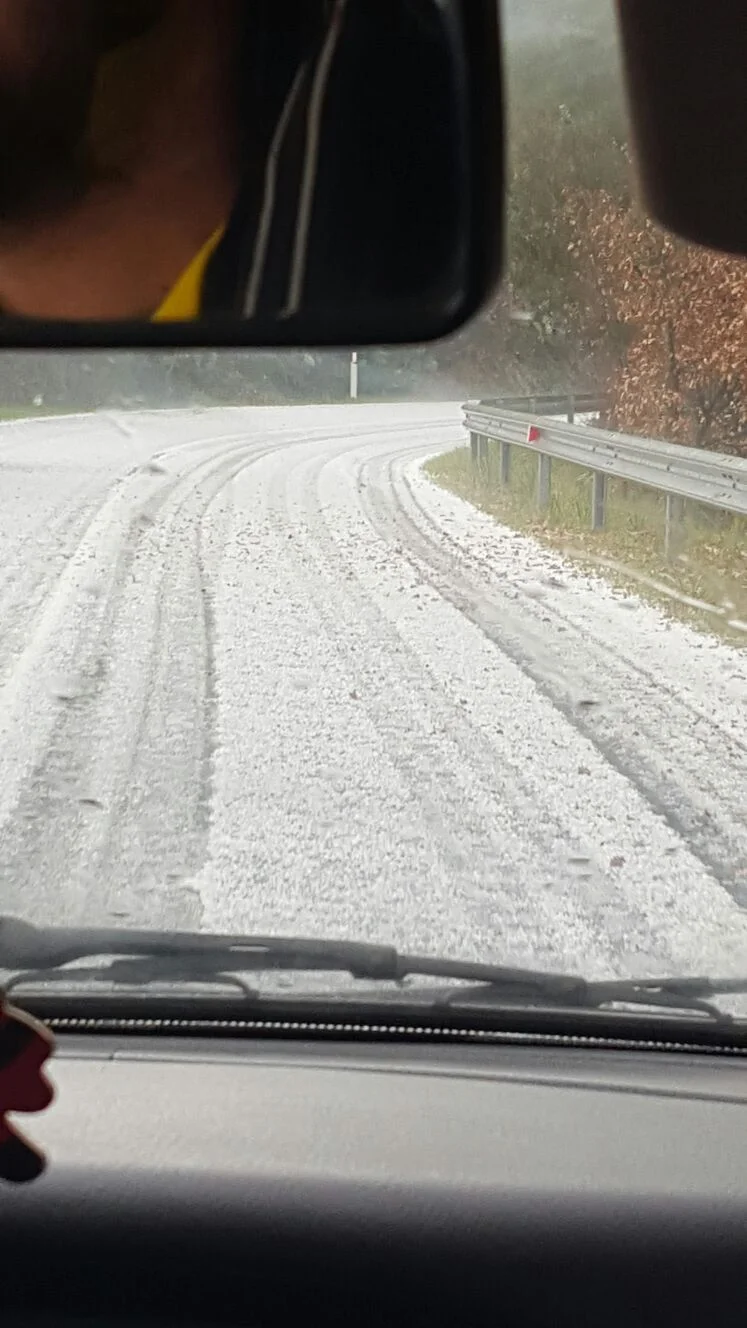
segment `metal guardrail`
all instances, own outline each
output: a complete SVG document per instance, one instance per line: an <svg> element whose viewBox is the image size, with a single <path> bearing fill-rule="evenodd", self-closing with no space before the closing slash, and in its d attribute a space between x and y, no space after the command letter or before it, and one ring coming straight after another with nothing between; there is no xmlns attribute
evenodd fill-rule
<svg viewBox="0 0 747 1328"><path fill-rule="evenodd" d="M572 424L576 414L593 413L601 410L604 405L604 397L597 393L564 393L526 395L482 400L473 404L505 411L547 415L565 415Z"/></svg>
<svg viewBox="0 0 747 1328"><path fill-rule="evenodd" d="M468 403L464 408L465 427L469 430L473 460L477 465L490 461L489 440L498 444L499 481L509 483L511 447L520 446L538 454L537 507L548 507L551 493L551 459L568 461L592 472L593 482L591 528L599 529L605 524L606 480L612 476L660 491L667 495L665 543L667 550L671 549L673 528L681 518L683 500L689 500L747 516L747 459L580 425L572 425L538 415L530 416L480 403Z"/></svg>

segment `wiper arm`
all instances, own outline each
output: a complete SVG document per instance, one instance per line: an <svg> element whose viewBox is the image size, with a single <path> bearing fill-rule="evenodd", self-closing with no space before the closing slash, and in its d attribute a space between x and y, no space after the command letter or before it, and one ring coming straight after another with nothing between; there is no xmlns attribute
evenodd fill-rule
<svg viewBox="0 0 747 1328"><path fill-rule="evenodd" d="M8 986L31 980L68 981L78 979L137 985L159 982L235 982L252 999L260 996L239 979L242 973L280 971L346 973L358 980L399 982L417 976L479 985L453 987L435 996L433 1004L453 1008L476 1008L502 1004L592 1009L618 1004L693 1011L727 1022L732 1018L709 1002L709 996L747 994L747 978L678 977L592 981L576 975L458 960L401 954L394 947L350 941L283 937L239 936L110 928L39 928L14 918L0 918L0 969L12 974ZM115 956L110 964L94 968L66 968L80 959Z"/></svg>
<svg viewBox="0 0 747 1328"><path fill-rule="evenodd" d="M135 961L126 966L119 959L103 968L67 970L67 978L95 974L103 980L156 981L167 978L205 980L221 974L276 971L342 972L361 980L401 982L413 976L482 983L544 999L550 1003L578 1003L587 984L578 977L483 963L402 954L390 946L347 941L285 937L242 936L104 928L39 928L14 918L0 918L0 969L11 972L14 985L31 977L62 977L65 966L85 958L126 956Z"/></svg>
<svg viewBox="0 0 747 1328"><path fill-rule="evenodd" d="M280 969L342 971L372 979L396 977L399 956L389 947L350 942L278 937L221 935L171 931L132 930L115 928L40 928L13 918L0 918L0 970L36 970L57 969L85 958L116 956L159 959L188 959L197 966L202 962L204 969L234 966L242 971Z"/></svg>

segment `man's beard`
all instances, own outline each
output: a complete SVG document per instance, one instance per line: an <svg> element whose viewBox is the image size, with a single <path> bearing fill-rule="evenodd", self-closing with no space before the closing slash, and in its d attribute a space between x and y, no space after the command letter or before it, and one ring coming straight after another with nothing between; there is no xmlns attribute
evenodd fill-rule
<svg viewBox="0 0 747 1328"><path fill-rule="evenodd" d="M93 167L88 157L86 139L92 110L99 59L109 50L146 32L161 15L165 0L0 0L0 225L21 224L27 219L70 205L89 186Z"/></svg>

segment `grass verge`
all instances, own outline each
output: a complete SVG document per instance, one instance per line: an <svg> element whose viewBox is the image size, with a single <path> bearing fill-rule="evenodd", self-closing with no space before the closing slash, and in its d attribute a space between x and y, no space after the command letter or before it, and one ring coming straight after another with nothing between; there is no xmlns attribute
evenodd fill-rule
<svg viewBox="0 0 747 1328"><path fill-rule="evenodd" d="M36 418L44 416L59 416L75 412L73 408L50 408L30 406L26 407L6 407L0 406L0 421L12 422L19 420Z"/></svg>
<svg viewBox="0 0 747 1328"><path fill-rule="evenodd" d="M567 462L553 461L550 505L539 512L536 501L537 458L528 449L512 447L509 485L500 484L497 444L490 444L487 460L474 466L469 447L461 448L429 460L424 470L437 484L452 491L511 528L528 533L541 542L605 576L611 582L659 605L670 615L747 647L747 519L687 501L677 532L676 547L669 558L664 553L665 495L615 478L608 482L605 529L591 531L592 473Z"/></svg>

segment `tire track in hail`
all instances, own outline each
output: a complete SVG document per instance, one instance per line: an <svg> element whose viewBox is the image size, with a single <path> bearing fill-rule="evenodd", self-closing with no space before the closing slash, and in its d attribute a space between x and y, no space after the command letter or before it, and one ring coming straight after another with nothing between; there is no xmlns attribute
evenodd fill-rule
<svg viewBox="0 0 747 1328"><path fill-rule="evenodd" d="M135 485L128 521L120 524L121 541L107 593L104 613L98 603L95 626L76 661L81 692L69 696L44 727L33 768L22 775L16 792L14 817L6 794L6 816L0 839L0 882L4 896L23 900L26 887L33 890L34 911L46 906L59 914L61 883L66 911L85 917L102 910L103 879L109 870L115 877L107 888L121 895L109 912L128 915L143 903L109 851L120 817L136 811L126 796L153 712L155 672L169 632L164 626L164 584L174 569L168 558L168 541L181 514L201 485L209 484L201 510L244 464L253 444L242 444L200 460L184 475L165 475L157 485L142 485L142 467L136 467L114 489ZM109 656L105 670L100 667L108 646L128 615L131 629L148 622L147 632L132 630L128 669L136 659L141 689L134 695L131 678L122 680L119 693L120 721L112 725L112 672L122 669L122 659ZM131 846L137 843L138 826L130 822L124 836ZM144 572L144 597L138 598L134 567ZM116 775L111 772L111 750L116 751ZM193 607L202 612L201 596L195 595ZM214 440L200 439L203 450Z"/></svg>
<svg viewBox="0 0 747 1328"><path fill-rule="evenodd" d="M64 506L51 514L16 544L14 562L0 569L0 620L2 627L0 638L0 681L11 671L15 657L22 651L28 621L37 612L64 570L67 561L73 557L101 504L101 494L109 488L108 482L100 480L94 486L88 479L64 500Z"/></svg>
<svg viewBox="0 0 747 1328"><path fill-rule="evenodd" d="M644 731L650 744L658 744L659 769L654 768L657 786L666 794L672 782L667 777L677 767L680 777L676 790L683 805L690 805L686 836L689 842L704 840L710 858L717 858L731 884L725 886L740 905L745 902L744 866L747 842L741 793L747 773L744 757L747 745L700 707L632 659L620 653L597 636L589 637L573 619L554 604L542 602L542 618L572 637L578 652L572 669L575 677L582 677L592 649L598 657L593 678L607 677L607 692L615 697L614 707L607 707L606 719L616 711L620 717L620 744L626 743L638 761L647 761L647 753L630 739ZM485 583L491 572L490 564L464 551L457 540L428 513L415 492L402 457L391 460L393 490L405 493L420 520L454 550L458 561L471 565ZM536 603L514 579L512 585L525 614L536 620L538 612ZM632 678L636 685L635 710L623 709L623 698ZM698 743L697 760L691 750L684 751L678 735ZM646 722L640 703L649 708L650 722ZM684 789L682 775L688 775L689 788Z"/></svg>
<svg viewBox="0 0 747 1328"><path fill-rule="evenodd" d="M439 539L421 529L403 504L395 471L404 454L401 450L362 466L363 493L372 521L384 538L398 538L431 585L471 621L531 678L540 690L579 732L588 738L606 761L637 788L650 807L687 843L706 869L741 907L747 906L747 890L738 877L741 865L739 856L725 855L719 839L704 827L697 808L691 805L674 785L668 785L646 752L632 744L625 730L612 722L604 707L586 708L578 705L578 671L570 678L566 669L556 663L556 650L548 650L548 633L521 617L508 599L499 601L482 577L477 585L460 556L455 567L455 555L444 551L441 526L435 528ZM386 488L391 496L385 499L382 489ZM379 469L379 488L374 477Z"/></svg>
<svg viewBox="0 0 747 1328"><path fill-rule="evenodd" d="M513 662L507 672L490 663L491 693L477 671L472 681L475 699L493 694L493 704L453 704L452 731L462 725L464 759L475 767L475 754L482 748L484 764L480 783L493 789L503 810L500 822L512 821L511 807L545 860L545 883L576 904L595 937L613 945L615 964L627 966L634 956L680 967L703 962L682 925L672 931L673 909L684 919L697 914L711 954L728 950L722 939L734 905L720 905L713 877L656 814L646 830L646 851L640 851L625 825L639 794L598 752L579 733L579 745L558 737L564 721L548 722L548 712L528 693L522 701L514 697L516 675ZM439 660L432 684L441 694L448 678L440 649L433 657L422 626L433 619L433 609L422 615L403 615L402 599L393 589L380 599L375 577L368 575L373 556L358 560L356 580L366 582L362 592L369 598L373 587L380 607L400 635L417 644L415 659L431 673ZM571 790L576 787L585 808L589 785L578 778L576 757L591 768L596 807L591 815L575 806ZM326 522L340 527L339 509L343 504L341 491L328 483L322 496ZM451 661L456 670L447 686L452 703L463 695L464 657L457 653ZM536 731L529 748L522 723L513 726L511 711L523 704L534 717ZM350 467L350 454L326 462L319 476L337 467L342 477ZM568 793L559 801L543 792L561 777ZM609 862L620 849L613 846L620 835L626 844L623 868ZM505 690L499 728L495 724L495 698ZM537 756L545 773L537 781ZM523 882L522 896L533 873L528 871ZM669 854L681 855L676 869ZM644 801L635 822L649 805ZM568 871L575 858L583 860Z"/></svg>
<svg viewBox="0 0 747 1328"><path fill-rule="evenodd" d="M608 967L616 965L629 949L645 950L667 961L670 957L663 935L652 946L650 924L628 897L624 873L609 870L609 851L606 856L589 825L568 818L567 808L562 814L553 800L539 797L533 757L538 754L546 771L558 759L558 724L544 725L539 711L537 736L531 753L524 747L517 758L512 743L503 733L511 728L511 716L501 709L502 726L496 730L482 715L474 717L463 699L461 705L452 703L449 725L452 735L459 740L463 763L474 768L480 783L493 790L505 824L512 801L524 820L524 827L545 863L545 873L555 892L573 899L599 946L612 944ZM437 695L443 695L444 680L433 672L433 664L411 643L407 645L415 676L427 668L430 688ZM610 789L598 785L600 804L612 827L618 819L609 805ZM402 615L398 605L391 624L402 637ZM356 484L361 520L369 521L360 502L361 486ZM378 613L389 622L388 604L384 601ZM513 689L510 670L501 685ZM524 697L524 704L535 705L533 696ZM490 664L491 680L496 681L495 665ZM406 560L406 552L396 545L395 551ZM587 750L581 750L581 760L591 759ZM417 568L417 585L426 584ZM379 533L368 523L370 532L380 539ZM332 510L330 502L324 503L325 513ZM356 577L366 596L359 572Z"/></svg>
<svg viewBox="0 0 747 1328"><path fill-rule="evenodd" d="M333 641L388 756L408 789L414 806L420 806L430 845L442 863L444 880L469 882L457 905L457 893L450 894L450 910L467 909L464 939L493 944L496 917L506 935L518 937L532 932L531 950L536 962L554 963L575 944L579 956L594 954L605 971L617 971L622 958L612 925L616 902L608 896L604 911L587 909L576 877L567 891L557 886L567 876L574 843L567 838L560 858L548 824L545 842L535 844L535 870L554 883L554 890L536 889L527 882L525 853L513 852L507 817L496 819L495 806L501 804L500 774L495 753L455 703L450 702L436 680L424 673L423 664L360 584L353 564L346 564L323 522L317 487L321 474L337 457L311 456L292 472L279 472L268 486L268 509L278 532L294 532L287 552L295 567L293 586L314 604L323 629ZM376 661L377 685L362 689L359 673L362 656ZM635 918L619 916L628 945L635 934ZM471 855L479 844L479 873ZM408 714L408 734L402 732L402 714ZM334 594L334 604L323 591L325 583ZM294 517L300 506L303 526Z"/></svg>
<svg viewBox="0 0 747 1328"><path fill-rule="evenodd" d="M215 697L213 623L202 553L202 532L209 509L237 474L267 453L253 442L233 449L220 465L195 483L194 473L184 500L171 515L167 526L159 525L150 534L150 562L161 569L158 592L154 597L155 621L149 656L149 675L137 732L133 737L126 779L119 778L119 797L112 800L114 813L96 875L115 883L119 898L118 913L143 924L157 914L162 926L199 927L201 910L199 898L189 881L204 864L209 834L212 793L211 769L214 749Z"/></svg>
<svg viewBox="0 0 747 1328"><path fill-rule="evenodd" d="M209 840L211 821L209 810L213 803L216 745L217 741L215 737L218 700L217 689L217 668L215 654L216 622L214 598L215 594L215 569L210 569L215 557L206 537L207 530L204 520L199 523L197 557L200 573L200 591L205 621L206 659L206 712L212 719L206 726L206 739L202 763L202 783L204 794L201 804L203 810L202 825L205 841ZM319 441L331 438L346 439L349 433L349 425L331 429L329 425L313 427L307 426L279 432L272 444L253 454L247 463L240 465L230 479L236 479L249 467L276 453L284 453L308 443L310 437ZM391 424L376 424L368 427L367 434L374 436L387 435L391 428ZM154 459L167 462L170 454L167 450ZM419 430L423 425L413 423L405 426L406 430ZM225 486L211 499L206 510L213 506ZM186 443L187 448L200 447L200 439ZM442 427L448 427L453 435L454 423L448 420Z"/></svg>
<svg viewBox="0 0 747 1328"><path fill-rule="evenodd" d="M668 709L674 706L691 720L690 729L705 724L718 741L730 754L747 753L747 741L739 738L704 708L671 686L666 676L655 676L627 653L623 654L599 637L594 637L593 648L606 659L608 666L635 676L655 692L666 696ZM491 576L498 570L487 557L482 559L465 546L428 511L416 493L409 473L409 467L401 455L393 459L392 481L396 489L406 491L408 501L428 530L437 534L443 542L449 544L461 562L467 564L484 578ZM551 616L576 638L580 640L584 632L577 622L555 604L542 601L542 613L543 617ZM535 597L527 593L520 580L514 579L511 584L526 611L536 618L538 610Z"/></svg>

